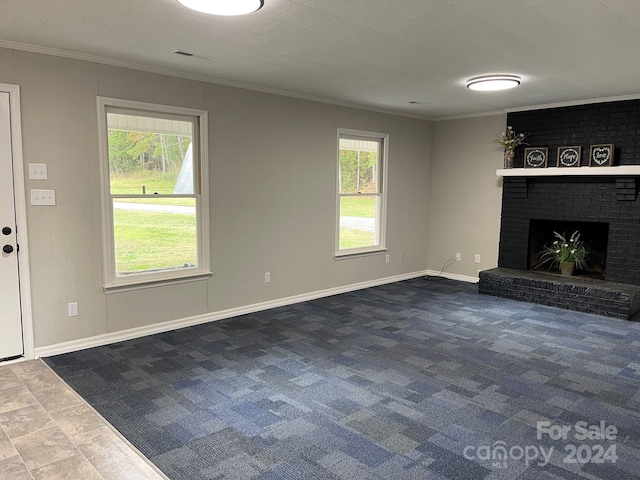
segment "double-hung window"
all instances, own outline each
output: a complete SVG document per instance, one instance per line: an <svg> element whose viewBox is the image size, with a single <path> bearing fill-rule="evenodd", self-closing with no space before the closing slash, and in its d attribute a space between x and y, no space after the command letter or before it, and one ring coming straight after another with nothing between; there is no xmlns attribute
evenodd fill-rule
<svg viewBox="0 0 640 480"><path fill-rule="evenodd" d="M336 257L364 253L380 251L385 250L386 172L386 163L388 148L388 134L338 129L337 198L337 221L335 253Z"/></svg>
<svg viewBox="0 0 640 480"><path fill-rule="evenodd" d="M105 289L192 279L209 275L209 264L207 172L207 112L203 111L99 97L98 101L103 192L103 219L105 235L104 259L105 263Z"/></svg>

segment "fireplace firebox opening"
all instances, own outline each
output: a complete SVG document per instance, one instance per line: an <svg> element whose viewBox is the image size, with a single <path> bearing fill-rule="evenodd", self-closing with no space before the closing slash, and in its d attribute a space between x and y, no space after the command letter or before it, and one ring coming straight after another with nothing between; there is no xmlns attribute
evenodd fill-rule
<svg viewBox="0 0 640 480"><path fill-rule="evenodd" d="M531 219L529 227L528 270L548 271L547 265L538 268L539 254L547 243L551 243L555 240L554 231L564 235L567 239L576 231L580 232L581 238L589 252L587 259L588 271L575 270L576 275L605 280L607 247L609 232L609 224L604 222L591 222Z"/></svg>

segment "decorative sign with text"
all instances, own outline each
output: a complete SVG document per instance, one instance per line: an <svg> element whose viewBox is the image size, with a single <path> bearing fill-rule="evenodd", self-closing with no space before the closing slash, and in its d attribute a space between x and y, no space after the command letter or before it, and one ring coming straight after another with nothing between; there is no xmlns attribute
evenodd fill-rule
<svg viewBox="0 0 640 480"><path fill-rule="evenodd" d="M589 165L593 167L613 166L614 148L614 144L601 144L599 145L594 145L590 146Z"/></svg>
<svg viewBox="0 0 640 480"><path fill-rule="evenodd" d="M557 167L579 167L581 158L581 146L564 146L558 148L557 163Z"/></svg>
<svg viewBox="0 0 640 480"><path fill-rule="evenodd" d="M524 164L525 168L547 168L548 148L537 147L535 148L524 148Z"/></svg>

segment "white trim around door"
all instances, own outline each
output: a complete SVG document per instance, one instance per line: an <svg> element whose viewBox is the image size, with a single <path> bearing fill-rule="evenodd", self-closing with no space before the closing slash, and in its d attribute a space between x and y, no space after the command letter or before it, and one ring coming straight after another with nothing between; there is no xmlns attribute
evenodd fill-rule
<svg viewBox="0 0 640 480"><path fill-rule="evenodd" d="M13 173L17 234L19 249L18 257L21 310L24 353L24 359L35 359L31 293L28 240L27 233L26 196L21 128L20 97L20 91L18 85L0 83L0 92L9 93L13 169Z"/></svg>

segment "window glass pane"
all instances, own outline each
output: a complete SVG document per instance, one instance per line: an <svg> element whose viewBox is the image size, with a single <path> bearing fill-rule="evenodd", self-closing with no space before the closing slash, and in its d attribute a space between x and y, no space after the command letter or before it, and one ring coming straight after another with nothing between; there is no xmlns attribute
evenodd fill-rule
<svg viewBox="0 0 640 480"><path fill-rule="evenodd" d="M155 118L118 113L107 113L109 168L111 194L194 194L194 176L192 142L193 138L194 122L189 120L182 120Z"/></svg>
<svg viewBox="0 0 640 480"><path fill-rule="evenodd" d="M379 141L371 140L365 140L353 138L340 138L340 156L339 161L340 189L340 193L379 193L378 162Z"/></svg>
<svg viewBox="0 0 640 480"><path fill-rule="evenodd" d="M374 246L379 244L378 235L377 220L376 220L379 202L379 197L370 195L362 195L353 197L340 197L340 219L339 250Z"/></svg>
<svg viewBox="0 0 640 480"><path fill-rule="evenodd" d="M120 277L132 274L192 268L197 267L196 202L194 198L167 199L163 198L145 198L143 199L117 199L113 200L115 253L116 275Z"/></svg>

